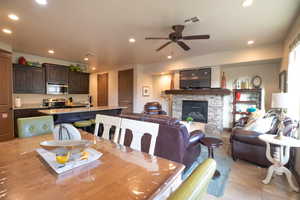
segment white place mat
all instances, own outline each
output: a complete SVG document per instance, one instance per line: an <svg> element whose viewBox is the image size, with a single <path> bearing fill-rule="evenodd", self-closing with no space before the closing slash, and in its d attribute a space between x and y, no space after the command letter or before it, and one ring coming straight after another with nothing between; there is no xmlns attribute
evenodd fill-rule
<svg viewBox="0 0 300 200"><path fill-rule="evenodd" d="M60 174L73 169L80 166L88 164L100 158L103 154L100 152L96 151L96 150L91 148L87 148L85 151L89 153L89 155L88 159L72 161L67 162L63 167L63 165L56 162L56 155L53 153L48 151L41 148L39 148L35 150L37 151L37 152L49 165L57 174Z"/></svg>

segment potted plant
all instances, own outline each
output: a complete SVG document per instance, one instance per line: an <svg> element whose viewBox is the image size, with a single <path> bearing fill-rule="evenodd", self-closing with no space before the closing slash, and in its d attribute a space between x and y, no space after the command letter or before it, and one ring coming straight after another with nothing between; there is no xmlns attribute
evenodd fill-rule
<svg viewBox="0 0 300 200"><path fill-rule="evenodd" d="M187 117L186 119L186 123L184 123L188 130L189 130L192 123L194 119L191 117Z"/></svg>
<svg viewBox="0 0 300 200"><path fill-rule="evenodd" d="M190 124L195 120L191 117L187 117L186 120L188 124Z"/></svg>

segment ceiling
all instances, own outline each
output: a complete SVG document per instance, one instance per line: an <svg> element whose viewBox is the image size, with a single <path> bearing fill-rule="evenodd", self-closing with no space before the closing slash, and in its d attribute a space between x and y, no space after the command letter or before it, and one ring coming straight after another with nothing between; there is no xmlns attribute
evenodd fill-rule
<svg viewBox="0 0 300 200"><path fill-rule="evenodd" d="M254 46L282 42L285 37L290 26L299 10L300 0L278 0L275 4L273 0L254 0L253 6L246 8L241 7L243 0L160 0L132 0L128 1L120 0L48 0L48 5L44 6L36 4L34 0L1 0L0 7L0 29L8 27L14 32L11 36L0 32L0 41L11 44L14 50L27 53L77 62L83 62L83 58L89 51L95 55L90 58L90 65L102 70L121 65L152 63L166 60L166 56L172 54L174 58L212 53L213 52L247 48L247 40L255 40ZM189 24L184 31L184 35L197 34L211 34L211 40L191 41L186 42L192 49L186 53L174 44L170 45L161 51L156 53L155 49L162 45L166 41L145 41L144 36L167 36L171 31L171 25L178 24L183 24L184 20L198 15L200 22ZM14 23L6 16L11 13L17 14L21 19ZM136 38L136 43L132 44L127 41L132 37ZM49 49L55 49L55 55L48 55Z"/></svg>

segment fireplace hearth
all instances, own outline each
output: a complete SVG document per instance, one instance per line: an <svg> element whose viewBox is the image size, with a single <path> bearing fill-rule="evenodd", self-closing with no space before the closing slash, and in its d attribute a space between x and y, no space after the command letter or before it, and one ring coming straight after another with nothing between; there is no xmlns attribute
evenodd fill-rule
<svg viewBox="0 0 300 200"><path fill-rule="evenodd" d="M207 123L208 119L208 101L194 101L184 100L182 103L182 120L186 120L188 117L192 117L195 122L198 122Z"/></svg>

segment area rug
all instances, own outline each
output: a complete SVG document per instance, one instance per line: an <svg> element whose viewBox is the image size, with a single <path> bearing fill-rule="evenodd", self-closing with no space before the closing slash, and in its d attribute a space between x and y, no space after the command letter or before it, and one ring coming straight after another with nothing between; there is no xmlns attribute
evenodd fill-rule
<svg viewBox="0 0 300 200"><path fill-rule="evenodd" d="M224 195L225 188L228 181L229 175L231 170L232 160L228 155L226 155L218 150L216 150L215 153L215 159L217 163L217 168L219 171L221 175L220 177L214 180L212 179L208 187L208 193L216 197L220 197ZM196 162L185 172L183 176L183 180L185 180L192 172L195 168L205 160L207 159L208 155L208 151L206 147L205 146L201 146L201 153Z"/></svg>

